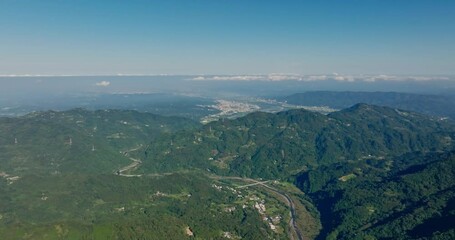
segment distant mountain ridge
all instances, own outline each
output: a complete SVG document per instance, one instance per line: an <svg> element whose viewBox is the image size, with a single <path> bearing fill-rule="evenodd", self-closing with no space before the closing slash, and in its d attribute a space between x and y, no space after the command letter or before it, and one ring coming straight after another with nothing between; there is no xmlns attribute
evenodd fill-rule
<svg viewBox="0 0 455 240"><path fill-rule="evenodd" d="M398 109L360 103L346 109L326 115L299 109L274 114L258 112L237 119L214 122L194 131L182 132L155 140L148 151L153 152L144 161L142 171L170 171L177 169L204 169L211 173L267 179L285 179L292 181L304 191L319 211L322 230L316 239L407 239L412 238L435 239L452 239L455 235L455 229L446 223L455 221L455 163L453 155L455 134L455 126L452 121Z"/></svg>
<svg viewBox="0 0 455 240"><path fill-rule="evenodd" d="M39 112L16 118L0 118L0 214L11 222L0 222L0 231L12 238L31 232L45 237L48 232L63 236L59 228L71 229L72 234L103 234L99 236L127 236L144 237L152 234L150 226L161 226L160 236L184 236L183 227L190 223L196 224L198 231L203 232L210 226L216 227L216 233L205 232L203 236L219 236L224 226L234 230L246 218L250 227L243 227L235 231L243 236L259 239L274 233L271 229L263 230L264 223L256 220L262 217L255 211L245 210L239 205L234 214L226 211L225 202L232 202L242 199L236 189L228 190L228 195L209 185L214 181L209 176L228 176L280 181L284 186L294 184L306 193L294 196L302 203L311 222L308 227L321 239L384 239L402 236L401 238L452 239L455 235L454 227L442 223L455 220L455 167L454 154L455 124L450 120L394 108L360 103L345 109L325 115L301 109L274 113L255 112L236 119L223 119L203 125L184 118L167 117L127 110L111 110L89 111L81 109L59 112L51 111ZM130 170L133 177L118 176L115 172L131 163L133 157L141 162L137 169ZM81 218L75 223L63 222L76 216ZM166 219L166 223L149 221L158 217ZM219 210L210 213L214 200ZM53 226L33 225L42 221ZM217 221L220 208L224 220ZM179 220L183 213L187 222ZM112 221L112 216L124 216ZM164 192L173 189L168 197Z"/></svg>
<svg viewBox="0 0 455 240"><path fill-rule="evenodd" d="M225 120L207 124L198 130L165 137L152 142L150 150L154 155L144 161L144 168L154 171L167 171L180 168L207 168L220 173L254 177L273 178L290 176L302 170L336 162L355 161L359 159L371 157L383 158L389 156L394 156L415 151L428 151L441 150L452 147L455 129L453 124L446 120L406 111L364 104L357 104L350 108L326 115L304 110L291 110L275 114L258 112L233 120Z"/></svg>
<svg viewBox="0 0 455 240"><path fill-rule="evenodd" d="M363 103L384 106L422 113L435 116L455 118L455 98L451 95L435 95L395 92L358 92L344 91L340 92L332 91L309 91L311 92L298 93L279 99L292 104L312 106L326 106L337 109L342 109L347 108L358 103Z"/></svg>

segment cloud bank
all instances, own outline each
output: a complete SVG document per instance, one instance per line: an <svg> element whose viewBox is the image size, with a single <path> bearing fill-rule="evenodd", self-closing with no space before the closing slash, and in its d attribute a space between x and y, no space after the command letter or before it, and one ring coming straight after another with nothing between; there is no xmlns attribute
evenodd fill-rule
<svg viewBox="0 0 455 240"><path fill-rule="evenodd" d="M110 82L108 81L100 81L102 82L98 82L97 81L96 86L105 87L109 86L110 84Z"/></svg>
<svg viewBox="0 0 455 240"><path fill-rule="evenodd" d="M455 76L414 76L392 75L387 75L383 74L379 75L344 75L336 73L331 74L323 75L310 75L288 74L280 74L258 75L221 75L217 76L211 75L204 75L196 77L189 79L195 81L317 81L332 80L344 82L348 82L363 81L367 82L384 81L418 81L441 80L455 80Z"/></svg>

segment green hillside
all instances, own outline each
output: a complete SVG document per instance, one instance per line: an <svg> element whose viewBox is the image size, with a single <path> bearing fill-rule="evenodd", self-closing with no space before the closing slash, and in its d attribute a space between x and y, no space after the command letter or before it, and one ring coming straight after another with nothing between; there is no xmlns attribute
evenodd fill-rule
<svg viewBox="0 0 455 240"><path fill-rule="evenodd" d="M277 239L286 239L286 221L280 221L277 227L282 233L275 233L266 224L253 206L255 202L248 199L255 197L265 198L270 209L268 214L277 214L284 211L278 201L264 195L260 192L240 191L245 196L242 201L227 185L193 173L177 173L168 175L150 178L135 178L120 177L112 174L104 175L69 174L58 176L42 176L28 175L11 185L0 179L0 234L3 239L220 239L226 233L238 239L263 239L270 237ZM214 183L225 187L221 189L213 187ZM192 232L193 238L187 234L187 228ZM244 209L241 205L248 205Z"/></svg>
<svg viewBox="0 0 455 240"><path fill-rule="evenodd" d="M454 237L454 227L448 223L454 221L455 172L454 149L455 127L451 121L401 110L358 103L351 108L325 115L304 110L292 110L275 114L258 112L236 119L224 119L204 125L182 118L157 116L152 114L117 110L89 111L78 109L62 112L40 112L17 118L0 118L0 235L8 239L226 239L393 239L398 238L449 239Z"/></svg>
<svg viewBox="0 0 455 240"><path fill-rule="evenodd" d="M144 162L143 171L170 171L174 169L198 168L207 169L216 173L273 179L278 178L286 178L300 172L320 166L340 162L349 162L374 157L379 159L417 151L433 151L451 149L454 130L453 125L449 122L410 112L363 104L359 104L345 110L326 115L303 110L292 110L276 114L264 113L254 113L241 118L210 123L199 130L164 137L153 141L147 152L148 157Z"/></svg>
<svg viewBox="0 0 455 240"><path fill-rule="evenodd" d="M157 137L161 134L174 132L184 129L194 128L199 125L192 121L175 117L164 117L151 114L132 111L106 110L93 112L79 109L69 111L59 112L52 111L32 113L23 117L13 118L0 118L0 158L2 165L0 171L11 172L17 175L42 172L55 174L71 172L77 172L110 173L122 166L126 165L130 160L124 156L123 152L132 149L145 146L148 141Z"/></svg>
<svg viewBox="0 0 455 240"><path fill-rule="evenodd" d="M200 239L215 239L228 236L234 239L263 239L267 238L288 239L288 211L280 199L265 190L255 189L235 190L236 183L218 180L197 172L180 172L139 176L117 175L117 170L131 164L132 157L139 159L151 141L163 135L199 128L199 124L187 119L175 117L165 117L133 111L106 110L93 112L80 109L62 112L40 112L17 118L0 118L0 236L4 239L179 239L187 238ZM258 201L266 204L267 210L261 213L254 207ZM272 220L262 221L266 216L281 217L273 221L274 231L269 225Z"/></svg>
<svg viewBox="0 0 455 240"><path fill-rule="evenodd" d="M384 160L370 159L356 163L342 164L338 163L301 174L295 183L311 196L321 213L321 218L324 228L318 239L373 239L454 239L455 231L453 224L455 220L455 152L421 154L417 153Z"/></svg>
<svg viewBox="0 0 455 240"><path fill-rule="evenodd" d="M181 133L155 140L152 144L144 164L142 171L170 171L174 169L204 169L211 173L270 179L280 179L292 181L304 191L311 200L305 206L310 207L314 204L320 212L320 219L323 227L318 239L372 239L397 238L423 238L445 239L453 233L453 227L439 223L453 219L453 200L455 182L453 176L453 156L445 154L454 148L453 142L455 129L451 122L407 111L362 104L358 104L350 108L327 115L301 110L293 110L276 114L256 113L233 120L224 120L206 125L200 130Z"/></svg>

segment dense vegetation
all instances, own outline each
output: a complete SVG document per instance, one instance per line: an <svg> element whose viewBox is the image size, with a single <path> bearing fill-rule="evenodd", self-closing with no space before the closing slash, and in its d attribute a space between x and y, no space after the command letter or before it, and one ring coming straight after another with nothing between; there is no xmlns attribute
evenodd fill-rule
<svg viewBox="0 0 455 240"><path fill-rule="evenodd" d="M235 181L221 180L220 176L230 176L279 180L273 187L293 198L296 205L298 227L306 231L306 238L331 239L375 239L418 238L449 239L454 237L454 228L451 224L455 215L455 154L454 149L455 127L451 121L401 110L358 103L353 107L326 115L302 110L292 110L275 114L258 112L236 119L225 119L202 126L190 120L129 111L106 110L93 112L80 109L63 112L40 112L17 118L0 118L0 235L10 239L178 239L190 237L201 239L233 238L254 239L277 239L288 238L289 209L278 193L259 187L234 189ZM141 177L117 176L116 170L131 163L132 157L142 160L139 169L128 172ZM253 206L259 202L267 204L267 210L262 212Z"/></svg>
<svg viewBox="0 0 455 240"><path fill-rule="evenodd" d="M455 152L425 154L415 153L389 159L368 159L359 162L346 164L335 164L312 171L303 173L297 178L296 183L306 192L310 195L321 211L321 219L325 228L319 238L338 239L413 239L421 238L448 239L455 239L455 230L453 226L455 219Z"/></svg>
<svg viewBox="0 0 455 240"><path fill-rule="evenodd" d="M229 190L218 190L211 186L211 180L197 174L178 173L165 176L149 178L126 178L113 175L95 175L69 174L58 176L44 176L28 175L11 185L4 181L0 181L1 196L0 201L0 234L3 239L161 239L182 239L190 237L184 230L188 227L196 239L220 238L225 231L233 236L249 239L263 239L267 236L281 237L270 230L255 209L251 207L252 203L245 202L250 206L244 209L235 194Z"/></svg>
<svg viewBox="0 0 455 240"><path fill-rule="evenodd" d="M173 169L202 168L222 174L226 174L273 179L280 178L284 179L294 174L323 165L341 162L348 162L370 157L383 158L418 151L431 151L448 149L452 144L453 126L450 122L428 117L414 113L363 104L359 104L348 109L327 115L301 110L292 110L276 114L262 113L254 113L242 118L211 123L198 130L171 135L155 140L147 151L147 155L143 170L160 171L169 171Z"/></svg>
<svg viewBox="0 0 455 240"><path fill-rule="evenodd" d="M0 236L5 239L179 239L192 237L198 239L221 238L225 235L233 238L262 239L269 237L280 239L287 239L286 209L278 199L261 191L236 191L228 185L198 173L184 172L138 177L119 176L114 172L132 162L130 158L147 149L147 143L163 134L171 134L177 131L195 129L199 127L198 123L178 117L163 117L152 114L118 110L88 111L81 109L62 112L39 112L16 118L0 118L0 127ZM272 216L285 216L275 226L277 230L273 232L253 205L259 200L266 202L268 207L266 214ZM214 184L225 187L219 190Z"/></svg>
<svg viewBox="0 0 455 240"><path fill-rule="evenodd" d="M106 110L93 112L79 109L63 112L39 112L16 118L0 118L0 158L3 162L1 171L12 172L19 174L44 172L49 173L79 172L110 173L122 166L126 165L129 161L121 152L144 145L151 139L157 138L159 134L197 127L198 123L182 118L161 116L133 111Z"/></svg>
<svg viewBox="0 0 455 240"><path fill-rule="evenodd" d="M453 220L453 198L455 182L453 176L453 157L444 155L453 148L454 128L451 122L414 113L400 110L363 104L358 104L350 108L327 115L300 110L289 111L276 114L256 113L234 120L225 120L204 126L201 130L182 133L156 140L148 151L152 152L143 168L156 171L165 171L182 168L202 168L215 173L274 179L295 179L295 183L308 193L320 211L323 229L319 238L342 239L387 238L444 237L453 233L453 227L446 224L441 229L428 227L439 221Z"/></svg>

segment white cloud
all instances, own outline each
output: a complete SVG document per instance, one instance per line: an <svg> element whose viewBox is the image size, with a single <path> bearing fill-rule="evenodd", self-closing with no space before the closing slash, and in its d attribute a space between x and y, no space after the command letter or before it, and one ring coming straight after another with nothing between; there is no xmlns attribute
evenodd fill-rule
<svg viewBox="0 0 455 240"><path fill-rule="evenodd" d="M225 81L229 81L227 80L236 81L241 81L260 80L264 80L264 77L262 76L250 75L227 75L225 76L200 76L192 78L191 80L206 80Z"/></svg>
<svg viewBox="0 0 455 240"><path fill-rule="evenodd" d="M335 75L333 79L337 81L343 81L352 82L356 80L360 80L358 79L353 76L345 75L347 76L342 76L338 74L336 75Z"/></svg>
<svg viewBox="0 0 455 240"><path fill-rule="evenodd" d="M224 81L273 81L294 80L302 80L302 76L298 75L284 74L271 74L267 75L234 75L212 76L200 76L192 78L191 80L205 80Z"/></svg>
<svg viewBox="0 0 455 240"><path fill-rule="evenodd" d="M309 75L311 76L306 76L302 79L305 81L318 81L327 80L328 78L328 76L324 75Z"/></svg>
<svg viewBox="0 0 455 240"><path fill-rule="evenodd" d="M100 81L102 82L98 82L97 81L96 86L105 87L109 86L110 84L110 82L108 81Z"/></svg>
<svg viewBox="0 0 455 240"><path fill-rule="evenodd" d="M196 77L191 80L205 80L205 77L201 76L197 77Z"/></svg>

